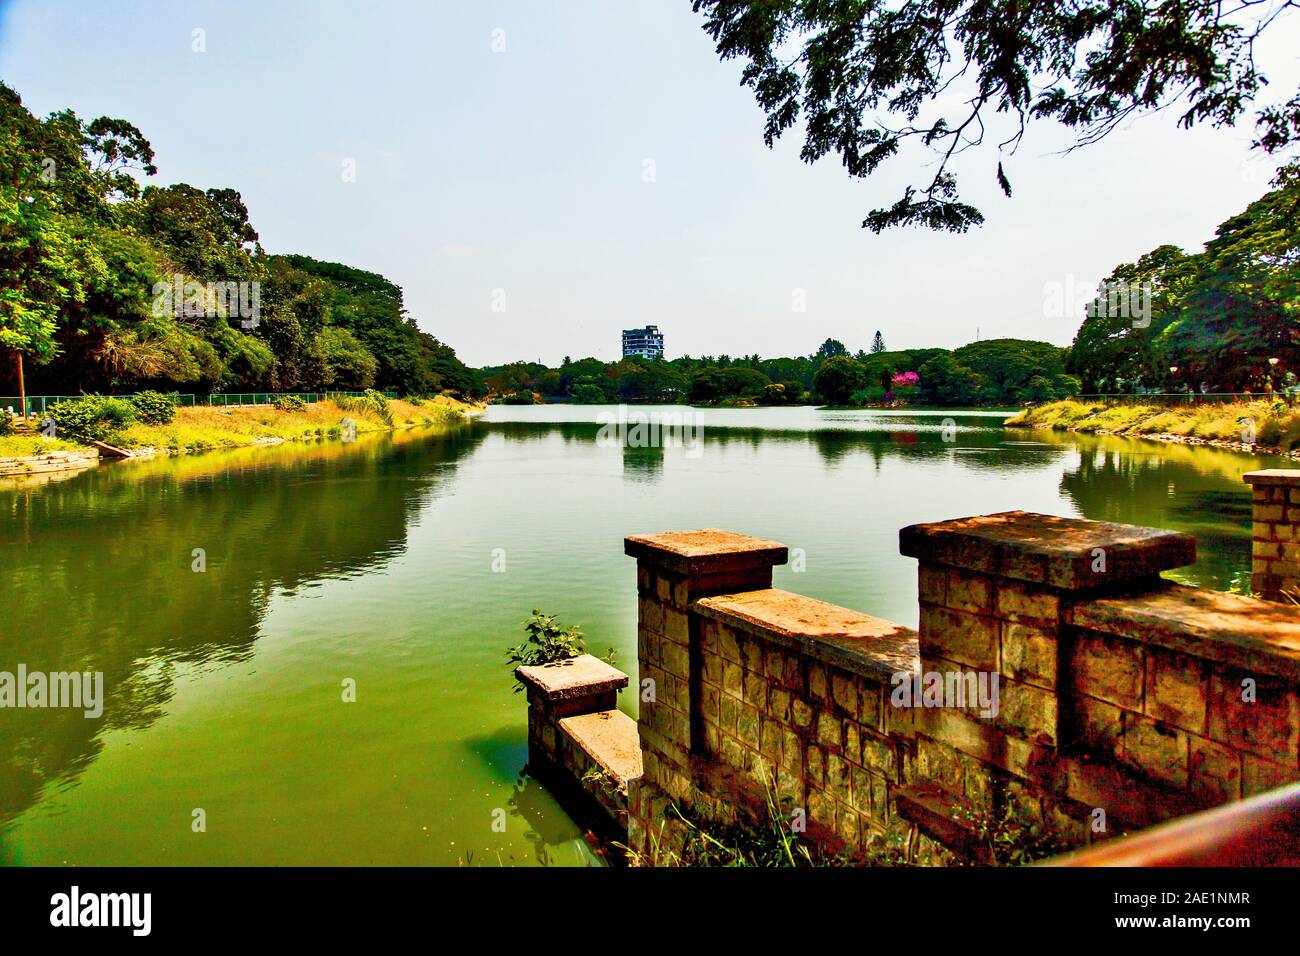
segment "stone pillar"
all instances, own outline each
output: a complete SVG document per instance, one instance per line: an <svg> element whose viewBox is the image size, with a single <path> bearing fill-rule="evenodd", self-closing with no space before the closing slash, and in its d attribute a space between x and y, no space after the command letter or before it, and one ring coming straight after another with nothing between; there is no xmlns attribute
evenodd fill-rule
<svg viewBox="0 0 1300 956"><path fill-rule="evenodd" d="M1242 479L1253 488L1252 589L1257 596L1270 601L1285 601L1284 592L1300 595L1300 470L1271 469L1247 473Z"/></svg>
<svg viewBox="0 0 1300 956"><path fill-rule="evenodd" d="M617 693L628 684L628 676L589 654L541 666L520 666L514 671L525 686L529 705L528 718L529 762L532 769L545 775L546 771L559 763L560 747L559 723L563 718L614 710L617 706Z"/></svg>
<svg viewBox="0 0 1300 956"><path fill-rule="evenodd" d="M698 722L700 677L698 619L688 612L691 602L703 596L770 589L773 565L786 563L789 550L779 543L715 529L628 536L625 540L625 553L637 559L639 694L639 728L643 762L643 777L629 786L630 844L634 850L642 849L645 821L661 817L668 800L689 801L691 786L690 757L703 746Z"/></svg>
<svg viewBox="0 0 1300 956"><path fill-rule="evenodd" d="M924 707L916 709L917 775L986 810L994 810L990 765L1000 774L1030 780L1080 733L1072 723L1072 649L1062 645L1068 608L1079 599L1158 583L1159 572L1195 561L1195 540L1189 536L1161 530L1020 512L1009 512L906 527L900 533L900 552L919 560L921 674L963 672L997 677L999 699L995 716L982 715L979 708Z"/></svg>

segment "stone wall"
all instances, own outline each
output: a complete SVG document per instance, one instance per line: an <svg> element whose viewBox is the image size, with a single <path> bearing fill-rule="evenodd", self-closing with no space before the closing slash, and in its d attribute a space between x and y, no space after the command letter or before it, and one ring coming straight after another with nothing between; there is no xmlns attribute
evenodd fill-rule
<svg viewBox="0 0 1300 956"><path fill-rule="evenodd" d="M1253 489L1252 592L1267 600L1282 601L1285 591L1300 597L1300 471L1272 469L1247 473L1243 478Z"/></svg>
<svg viewBox="0 0 1300 956"><path fill-rule="evenodd" d="M583 655L573 659L540 666L523 666L515 669L528 698L528 770L548 786L577 819L604 836L622 841L627 833L627 781L641 776L641 755L635 721L617 709L617 694L628 685L628 677L595 657Z"/></svg>
<svg viewBox="0 0 1300 956"><path fill-rule="evenodd" d="M924 863L983 857L978 825L1012 811L1077 846L1300 779L1300 612L1282 605L1171 584L1159 573L1195 561L1195 542L1186 534L1012 512L909 527L899 534L902 552L919 560L920 632L771 587L771 567L786 560L786 549L774 542L711 530L628 537L625 551L637 559L643 774L628 786L628 843L647 862L661 862L681 847L685 832L669 809L675 804L700 819L725 824L744 814L761 819L770 801L805 824L814 840L853 856L867 856L884 844ZM904 686L919 691L932 676L949 694L936 707L901 697ZM980 681L997 690L996 707L974 697ZM971 699L952 698L960 686L972 690Z"/></svg>

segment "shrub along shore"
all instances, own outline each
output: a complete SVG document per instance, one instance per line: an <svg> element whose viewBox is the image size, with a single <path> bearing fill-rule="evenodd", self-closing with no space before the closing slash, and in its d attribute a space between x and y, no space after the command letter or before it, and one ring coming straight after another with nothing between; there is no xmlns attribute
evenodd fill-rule
<svg viewBox="0 0 1300 956"><path fill-rule="evenodd" d="M1029 408L1006 420L1007 427L1025 427L1120 435L1194 444L1205 444L1257 453L1272 453L1300 457L1300 411L1278 398L1264 398L1257 400L1226 403L1204 403L1174 406L1143 404L1118 404L1099 401L1063 400Z"/></svg>
<svg viewBox="0 0 1300 956"><path fill-rule="evenodd" d="M0 434L0 457L45 455L53 451L87 450L89 440L98 440L137 454L167 454L292 441L343 437L345 419L353 423L357 434L415 427L458 425L480 411L480 407L446 395L426 399L340 398L311 403L290 401L277 406L208 407L204 406L172 408L171 413L143 412L125 399L91 396L84 407L56 417L57 437L20 433Z"/></svg>

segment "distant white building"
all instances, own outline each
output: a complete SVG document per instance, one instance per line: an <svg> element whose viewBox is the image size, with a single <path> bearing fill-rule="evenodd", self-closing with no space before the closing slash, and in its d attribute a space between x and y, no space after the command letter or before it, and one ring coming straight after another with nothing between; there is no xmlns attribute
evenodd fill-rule
<svg viewBox="0 0 1300 956"><path fill-rule="evenodd" d="M622 335L622 357L637 356L649 359L662 358L664 351L664 337L657 326L651 325L641 329L623 330Z"/></svg>

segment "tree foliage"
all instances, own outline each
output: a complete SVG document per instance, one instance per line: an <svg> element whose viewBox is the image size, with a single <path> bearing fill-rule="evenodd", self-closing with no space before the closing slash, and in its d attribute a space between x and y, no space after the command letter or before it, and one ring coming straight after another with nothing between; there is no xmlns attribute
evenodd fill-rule
<svg viewBox="0 0 1300 956"><path fill-rule="evenodd" d="M1096 142L1131 116L1169 107L1177 109L1180 126L1233 124L1249 109L1267 82L1253 55L1257 37L1298 5L1292 0L1250 0L1232 5L1209 0L1149 3L1113 0L693 0L720 58L745 60L742 78L767 116L763 135L768 146L802 120L804 134L801 158L809 164L834 152L852 178L866 178L911 143L934 156L921 180L909 183L896 203L870 211L862 224L874 231L911 224L961 233L985 221L982 212L962 200L951 160L959 154L982 145L991 124L998 124L998 157L987 169L1007 197L1013 190L1004 165L1034 119L1052 119L1077 131L1077 146ZM1280 154L1300 142L1300 95L1285 102L1264 104L1257 112L1257 147Z"/></svg>
<svg viewBox="0 0 1300 956"><path fill-rule="evenodd" d="M140 130L126 120L102 117L86 122L67 109L41 119L30 114L14 90L0 83L0 346L30 358L29 389L65 393L123 388L200 391L219 389L362 389L374 386L420 396L446 390L472 396L483 393L482 383L443 342L419 328L403 306L401 289L381 276L335 263L264 253L240 193L227 187L202 189L185 183L141 187L139 178L156 175L153 149ZM0 364L1 377L13 375L8 362Z"/></svg>
<svg viewBox="0 0 1300 956"><path fill-rule="evenodd" d="M1230 392L1262 389L1279 374L1300 370L1300 177L1291 176L1241 213L1224 222L1202 252L1190 254L1167 244L1113 271L1108 282L1145 283L1150 295L1150 316L1136 320L1103 308L1093 308L1085 315L1070 352L1069 370L1081 378L1087 390L1100 392L1163 389ZM1280 372L1269 361L1277 358Z"/></svg>

